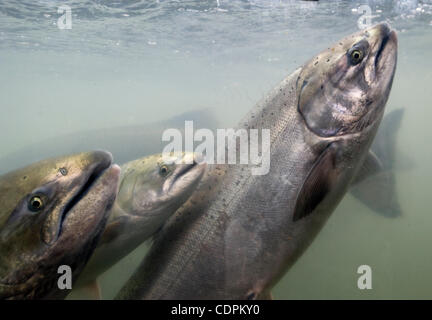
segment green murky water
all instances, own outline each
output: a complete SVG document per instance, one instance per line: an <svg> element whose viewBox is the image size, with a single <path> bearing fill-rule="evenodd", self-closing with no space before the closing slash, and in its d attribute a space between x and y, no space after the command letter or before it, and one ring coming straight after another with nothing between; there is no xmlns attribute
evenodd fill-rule
<svg viewBox="0 0 432 320"><path fill-rule="evenodd" d="M321 1L317 2L256 0L182 1L66 1L71 10L72 29L60 29L58 8L66 2L51 0L23 1L5 1L0 2L0 129L0 158L27 148L37 157L44 158L31 147L49 138L96 128L109 129L116 126L135 125L165 119L185 111L212 108L224 126L232 126L261 98L284 77L312 56L347 34L358 30L359 6L366 4L371 10L371 23L387 21L398 31L399 43L398 68L386 111L405 108L402 125L397 134L396 160L410 158L410 165L395 165L398 198L403 211L402 217L392 219L379 216L348 194L341 203L312 245L274 289L274 297L280 299L335 299L432 298L432 257L430 253L432 214L430 207L431 135L432 61L432 1ZM109 299L113 297L145 253L144 245L102 276L103 297ZM366 264L372 268L373 286L371 290L359 290L357 286L357 267ZM17 163L6 163L0 170L6 172L15 168ZM76 293L74 298L84 298L84 294Z"/></svg>

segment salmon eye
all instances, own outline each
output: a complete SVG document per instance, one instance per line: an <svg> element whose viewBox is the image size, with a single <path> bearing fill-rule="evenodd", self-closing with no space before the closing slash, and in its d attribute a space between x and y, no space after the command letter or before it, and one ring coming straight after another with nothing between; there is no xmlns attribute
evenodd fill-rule
<svg viewBox="0 0 432 320"><path fill-rule="evenodd" d="M29 210L33 212L37 212L43 209L44 205L42 198L39 196L33 196L30 200L28 204Z"/></svg>
<svg viewBox="0 0 432 320"><path fill-rule="evenodd" d="M162 165L161 167L160 165L159 171L160 175L165 177L166 176L168 175L169 171L169 170L168 166L164 165Z"/></svg>
<svg viewBox="0 0 432 320"><path fill-rule="evenodd" d="M354 49L349 54L351 64L354 65L358 64L362 60L364 55L362 50Z"/></svg>

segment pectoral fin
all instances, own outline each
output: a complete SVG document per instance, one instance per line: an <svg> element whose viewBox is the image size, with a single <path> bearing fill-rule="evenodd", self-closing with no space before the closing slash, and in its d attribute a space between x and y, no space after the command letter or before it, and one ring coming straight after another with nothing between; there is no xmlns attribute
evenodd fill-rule
<svg viewBox="0 0 432 320"><path fill-rule="evenodd" d="M263 293L259 295L258 300L274 300L272 293L269 291L264 293Z"/></svg>
<svg viewBox="0 0 432 320"><path fill-rule="evenodd" d="M388 217L399 217L402 213L397 197L395 185L395 178L392 171L386 170L365 178L359 183L351 187L351 191L352 195L368 207L381 215Z"/></svg>
<svg viewBox="0 0 432 320"><path fill-rule="evenodd" d="M388 217L396 217L400 216L402 212L397 197L395 184L396 180L394 174L397 163L405 163L405 167L409 168L413 166L411 160L403 160L403 155L398 155L396 160L395 151L397 131L400 127L404 111L403 109L397 109L385 116L375 138L370 152L361 168L352 183L351 190L352 195L368 207L379 214ZM398 165L396 169L400 169Z"/></svg>
<svg viewBox="0 0 432 320"><path fill-rule="evenodd" d="M383 171L384 170L383 166L381 162L375 154L371 151L370 150L364 162L356 176L352 182L351 185L355 185L360 183L366 179Z"/></svg>
<svg viewBox="0 0 432 320"><path fill-rule="evenodd" d="M392 111L385 115L379 127L378 131L372 144L371 149L377 156L380 160L384 168L387 169L394 168L397 161L396 156L397 134L401 126L402 120L404 113L404 109L397 109ZM398 153L397 158L399 159L401 155Z"/></svg>
<svg viewBox="0 0 432 320"><path fill-rule="evenodd" d="M119 235L123 232L125 232L127 224L127 217L125 216L120 216L113 220L108 222L103 233L99 243L98 245L101 246L103 245L111 242L118 238Z"/></svg>
<svg viewBox="0 0 432 320"><path fill-rule="evenodd" d="M335 144L332 143L326 148L317 160L310 171L297 197L296 205L293 217L293 221L296 221L305 217L310 214L332 189L335 181L337 173L335 168L336 148Z"/></svg>
<svg viewBox="0 0 432 320"><path fill-rule="evenodd" d="M89 283L82 288L86 295L88 300L101 300L102 298L100 287L97 280L92 281L94 282Z"/></svg>
<svg viewBox="0 0 432 320"><path fill-rule="evenodd" d="M265 293L261 295L260 294L259 300L274 300L272 293L269 291Z"/></svg>

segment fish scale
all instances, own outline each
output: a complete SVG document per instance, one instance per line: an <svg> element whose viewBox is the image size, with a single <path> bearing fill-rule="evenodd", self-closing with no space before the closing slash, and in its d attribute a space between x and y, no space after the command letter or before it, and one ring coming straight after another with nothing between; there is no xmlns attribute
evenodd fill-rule
<svg viewBox="0 0 432 320"><path fill-rule="evenodd" d="M193 231L184 235L181 246L174 251L171 267L163 271L161 280L165 285L157 286L159 290L150 292L149 298L163 298L165 294L170 292L170 288L185 280L184 268L200 254L204 245L210 247L212 251L222 251L223 242L217 228L224 224L224 221L235 215L237 206L241 206L243 199L247 198L247 190L244 185L253 185L253 181L263 179L263 176L254 176L250 174L251 165L231 165L225 166L215 165L203 179L210 180L209 176L218 175L218 171L227 171L230 176L241 177L235 179L229 178L229 184L223 188L217 198L212 200L211 206L202 218L194 223ZM271 145L271 150L278 149L278 140L285 140L284 144L295 144L302 132L298 127L292 125L294 121L299 121L295 111L296 94L292 89L297 79L300 70L298 69L279 86L252 111L245 117L246 121L240 121L243 125L239 128L250 128L257 129L270 127ZM285 161L283 168L290 173L296 171L302 162L300 153L293 153L283 157ZM267 202L258 201L249 207L247 202L243 204L249 210L253 207L255 212L261 212L268 206ZM284 102L274 103L286 96L291 103L288 109ZM272 154L272 167L275 162L274 154ZM198 201L194 195L190 201ZM177 215L181 217L184 212L180 211ZM272 105L271 109L265 108L266 105ZM226 201L217 201L224 198ZM168 226L166 233L170 232Z"/></svg>
<svg viewBox="0 0 432 320"><path fill-rule="evenodd" d="M157 236L150 252L116 298L123 299L245 299L266 298L273 286L305 250L315 237L346 192L355 175L359 172L381 120L395 70L397 37L384 23L343 39L339 45L324 51L288 77L240 122L239 128L270 129L270 148L271 162L269 174L255 177L251 172L252 165L212 165L191 200L182 207ZM364 89L364 77L372 68L376 68L380 76L363 95L374 100L372 105L364 105L366 99L358 99L358 88ZM359 49L368 50L364 61L352 63L346 51L363 43L366 38L369 45ZM344 90L345 110L353 110L354 114L333 114L340 90ZM323 94L324 86L333 85L329 80L336 74L341 79L334 89L335 97ZM386 36L391 40L382 45Z"/></svg>

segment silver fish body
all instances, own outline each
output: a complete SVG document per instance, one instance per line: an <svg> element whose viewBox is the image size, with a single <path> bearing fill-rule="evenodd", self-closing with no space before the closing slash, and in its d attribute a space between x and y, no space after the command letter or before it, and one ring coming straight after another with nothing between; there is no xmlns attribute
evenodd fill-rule
<svg viewBox="0 0 432 320"><path fill-rule="evenodd" d="M292 74L246 117L239 127L247 129L270 129L271 135L270 153L271 157L270 171L266 176L252 175L250 165L212 165L194 195L176 214L158 236L148 256L118 295L118 299L256 299L268 297L271 289L309 245L346 192L362 165L378 128L390 90L396 65L397 43L396 34L384 23L345 38L332 47L318 55Z"/></svg>

